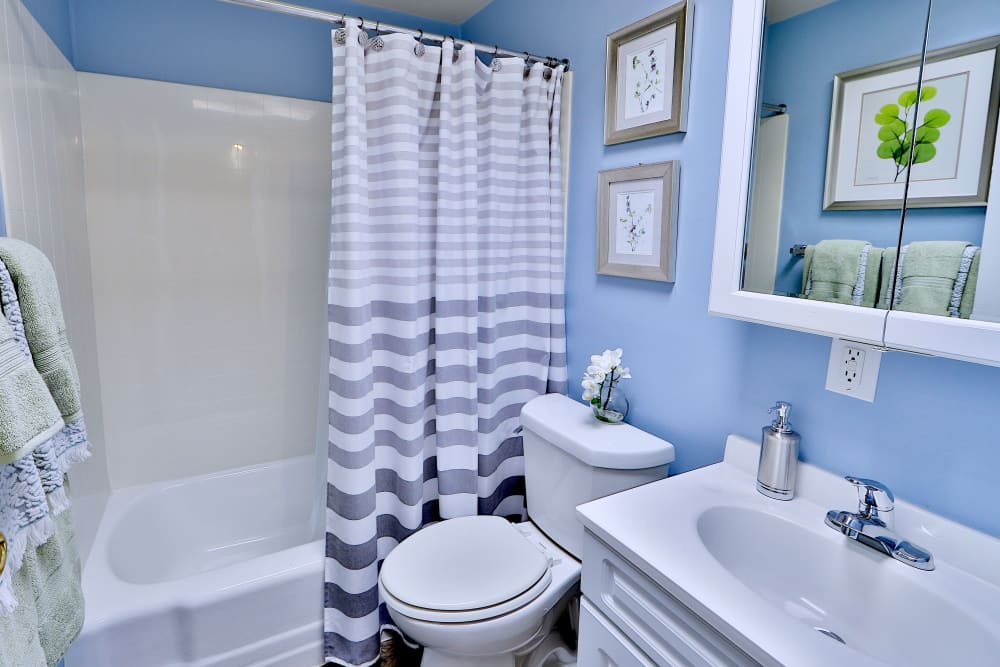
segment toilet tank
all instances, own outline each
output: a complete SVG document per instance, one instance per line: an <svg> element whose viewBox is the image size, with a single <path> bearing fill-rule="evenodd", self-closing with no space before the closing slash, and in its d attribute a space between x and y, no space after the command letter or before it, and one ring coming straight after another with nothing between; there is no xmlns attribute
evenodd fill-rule
<svg viewBox="0 0 1000 667"><path fill-rule="evenodd" d="M597 421L588 406L558 394L548 394L533 399L524 406L521 414L525 467L527 512L532 521L550 538L578 559L582 558L584 529L574 510L578 505L666 477L669 465L675 457L672 444L627 424L610 425Z"/></svg>

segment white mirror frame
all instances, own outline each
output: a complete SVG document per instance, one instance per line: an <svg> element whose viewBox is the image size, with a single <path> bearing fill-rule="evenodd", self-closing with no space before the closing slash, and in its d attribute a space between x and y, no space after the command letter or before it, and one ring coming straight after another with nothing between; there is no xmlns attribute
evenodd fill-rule
<svg viewBox="0 0 1000 667"><path fill-rule="evenodd" d="M881 345L891 349L941 356L1000 366L1000 323L975 320L966 320L821 302L743 291L741 287L744 247L755 132L758 121L758 85L762 43L765 0L742 0L733 3L716 228L709 305L711 314L812 333ZM981 284L1000 284L1000 263L987 264L984 256L979 279ZM1000 230L1000 205L987 207L985 243L992 230ZM1000 146L998 142L991 181L991 192L1000 194ZM991 246L1000 248L1000 235L998 231ZM1000 307L988 311L1000 313Z"/></svg>

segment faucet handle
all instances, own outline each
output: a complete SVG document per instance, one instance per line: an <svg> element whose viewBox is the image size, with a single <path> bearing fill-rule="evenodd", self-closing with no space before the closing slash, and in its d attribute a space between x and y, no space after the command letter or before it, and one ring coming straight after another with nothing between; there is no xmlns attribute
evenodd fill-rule
<svg viewBox="0 0 1000 667"><path fill-rule="evenodd" d="M879 481L851 476L845 476L846 480L857 487L859 496L859 515L867 517L877 517L880 512L892 512L894 505L894 496L890 489Z"/></svg>

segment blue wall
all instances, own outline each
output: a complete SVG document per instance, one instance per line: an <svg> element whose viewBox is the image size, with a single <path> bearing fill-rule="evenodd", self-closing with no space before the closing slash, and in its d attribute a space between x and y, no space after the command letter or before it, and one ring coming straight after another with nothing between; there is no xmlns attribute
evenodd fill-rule
<svg viewBox="0 0 1000 667"><path fill-rule="evenodd" d="M803 458L835 472L864 474L886 481L900 496L1000 537L1000 514L989 509L1000 500L1000 448L995 443L1000 424L1000 369L894 353L884 355L877 401L870 404L824 391L829 339L707 316L707 302L718 183L731 0L700 0L695 16L689 133L603 147L604 54L606 34L663 8L661 0L626 0L580 3L573 0L498 0L460 28L463 36L513 48L560 55L572 59L575 78L568 246L568 316L570 372L580 377L591 353L621 345L635 377L630 382L633 423L676 443L678 472L719 461L727 432L757 438L768 406L779 398L795 402L793 421L803 436ZM325 26L203 0L72 0L75 60L78 69L329 100L329 32ZM597 170L671 159L682 160L677 283L671 285L596 275L594 267ZM430 29L457 32L457 28L364 8L345 1L321 6Z"/></svg>
<svg viewBox="0 0 1000 667"><path fill-rule="evenodd" d="M72 27L71 13L68 0L22 0L23 3L69 61L73 62Z"/></svg>
<svg viewBox="0 0 1000 667"><path fill-rule="evenodd" d="M896 353L884 355L877 400L873 405L823 390L830 339L708 316L707 305L717 195L730 14L730 0L700 0L695 13L689 133L605 147L602 136L605 35L664 7L657 0L625 0L588 3L584 12L572 0L500 0L463 25L464 37L571 58L575 74L568 249L568 324L570 373L581 377L590 354L621 345L634 376L629 388L634 410L629 421L676 443L678 472L720 460L726 433L739 433L755 439L768 419L764 412L777 398L794 402L793 422L803 436L803 459L835 472L864 474L882 480L904 498L995 535L1000 535L1000 514L989 509L1000 500L1000 452L995 435L1000 427L1000 369ZM671 159L682 160L677 282L672 286L594 274L596 180L598 170Z"/></svg>
<svg viewBox="0 0 1000 667"><path fill-rule="evenodd" d="M112 74L327 101L331 100L331 24L207 0L68 0L72 26L72 62L78 71ZM458 26L371 7L344 0L305 0L297 4L453 35L459 33ZM64 13L57 11L67 0L28 0L27 5L58 44L62 38Z"/></svg>
<svg viewBox="0 0 1000 667"><path fill-rule="evenodd" d="M901 211L822 211L833 80L835 74L920 53L927 3L910 0L841 0L821 8L769 26L763 87L765 100L789 105L789 144L780 248L834 238L866 239L881 248L896 245ZM1000 4L994 0L935 0L936 17L948 16L948 20L933 24L931 49L993 35L1000 24ZM985 219L984 208L910 209L907 218L907 241L943 239L981 243ZM801 285L802 263L783 252L779 256L777 292L797 292ZM961 11L946 10L945 5L962 5Z"/></svg>

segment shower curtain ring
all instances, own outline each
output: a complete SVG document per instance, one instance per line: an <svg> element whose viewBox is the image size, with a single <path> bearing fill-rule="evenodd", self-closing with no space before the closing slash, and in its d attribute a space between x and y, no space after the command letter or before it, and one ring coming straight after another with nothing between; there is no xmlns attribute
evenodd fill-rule
<svg viewBox="0 0 1000 667"><path fill-rule="evenodd" d="M422 42L422 41L424 37L424 32L421 28L419 31L419 34L418 41Z"/></svg>
<svg viewBox="0 0 1000 667"><path fill-rule="evenodd" d="M497 56L499 49L498 45L494 45L494 50L492 54L495 58Z"/></svg>

